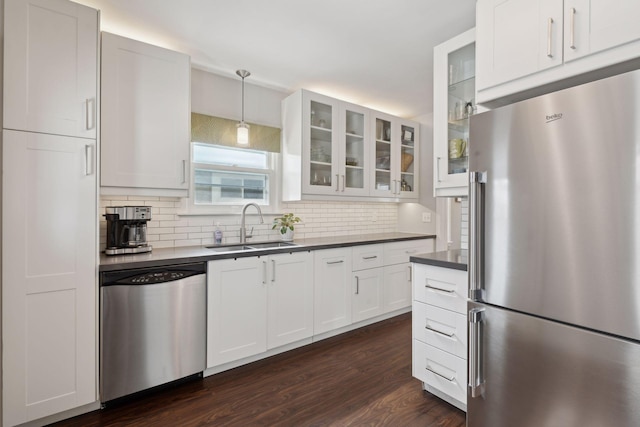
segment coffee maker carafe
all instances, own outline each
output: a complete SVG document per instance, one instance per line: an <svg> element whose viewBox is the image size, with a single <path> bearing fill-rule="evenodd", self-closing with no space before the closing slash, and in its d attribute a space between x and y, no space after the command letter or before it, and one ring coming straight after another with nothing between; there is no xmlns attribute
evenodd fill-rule
<svg viewBox="0 0 640 427"><path fill-rule="evenodd" d="M149 252L153 249L147 242L146 237L147 221L151 220L151 207L145 206L121 206L119 207L107 207L105 216L107 223L107 245L105 250L105 254L110 255L129 254Z"/></svg>

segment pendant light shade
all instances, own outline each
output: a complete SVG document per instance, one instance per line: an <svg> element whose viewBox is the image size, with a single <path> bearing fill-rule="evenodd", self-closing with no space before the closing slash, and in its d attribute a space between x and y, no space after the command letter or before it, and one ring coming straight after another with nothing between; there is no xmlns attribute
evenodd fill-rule
<svg viewBox="0 0 640 427"><path fill-rule="evenodd" d="M237 145L249 145L249 125L244 122L244 79L249 76L250 76L250 72L245 70L237 70L236 74L242 78L242 109L241 122L237 126Z"/></svg>

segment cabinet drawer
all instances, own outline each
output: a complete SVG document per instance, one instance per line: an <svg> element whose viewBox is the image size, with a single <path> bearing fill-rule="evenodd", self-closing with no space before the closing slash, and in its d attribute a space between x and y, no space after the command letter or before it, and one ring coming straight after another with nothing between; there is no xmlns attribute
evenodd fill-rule
<svg viewBox="0 0 640 427"><path fill-rule="evenodd" d="M383 266L383 244L356 246L352 248L352 265L353 271L355 271Z"/></svg>
<svg viewBox="0 0 640 427"><path fill-rule="evenodd" d="M419 302L413 302L413 338L438 348L459 357L463 359L467 359L467 319L465 315Z"/></svg>
<svg viewBox="0 0 640 427"><path fill-rule="evenodd" d="M466 314L467 293L467 272L463 271L414 263L414 279L413 283L414 295L414 300L429 304L460 313Z"/></svg>
<svg viewBox="0 0 640 427"><path fill-rule="evenodd" d="M423 240L406 241L396 242L384 243L384 265L389 265L405 263L409 262L410 256L421 253L426 253L433 252L434 248L434 243L433 239L425 239Z"/></svg>
<svg viewBox="0 0 640 427"><path fill-rule="evenodd" d="M413 339L413 376L446 394L466 404L467 367L466 360L460 358L417 340Z"/></svg>

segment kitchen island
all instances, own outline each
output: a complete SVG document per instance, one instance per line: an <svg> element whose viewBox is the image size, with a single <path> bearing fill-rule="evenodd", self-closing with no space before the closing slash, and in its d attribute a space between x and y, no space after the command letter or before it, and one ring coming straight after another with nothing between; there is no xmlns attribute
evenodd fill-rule
<svg viewBox="0 0 640 427"><path fill-rule="evenodd" d="M465 249L450 249L452 250L441 251L415 255L410 257L410 262L421 264L453 269L467 271L468 255L468 251Z"/></svg>
<svg viewBox="0 0 640 427"><path fill-rule="evenodd" d="M425 390L466 412L467 360L467 251L458 249L410 256L414 271L413 280L413 376L422 381Z"/></svg>

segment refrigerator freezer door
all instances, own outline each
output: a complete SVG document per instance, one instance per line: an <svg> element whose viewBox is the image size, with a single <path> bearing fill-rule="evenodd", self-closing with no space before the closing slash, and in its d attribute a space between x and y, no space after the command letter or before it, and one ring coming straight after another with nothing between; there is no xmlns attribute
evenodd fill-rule
<svg viewBox="0 0 640 427"><path fill-rule="evenodd" d="M481 172L486 183L482 183L484 229L482 275L485 283L480 299L488 303L634 339L640 341L640 119L640 70L562 91L471 117L470 166L472 172Z"/></svg>
<svg viewBox="0 0 640 427"><path fill-rule="evenodd" d="M470 309L476 307L484 308L480 332L482 338L479 350L484 387L480 396L473 398L467 393L468 427L512 427L579 426L583 427L620 426L640 426L640 365L640 344L635 343L523 314L476 303L469 303Z"/></svg>

